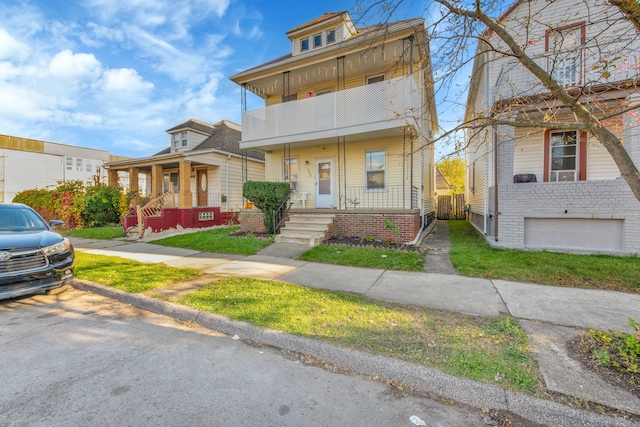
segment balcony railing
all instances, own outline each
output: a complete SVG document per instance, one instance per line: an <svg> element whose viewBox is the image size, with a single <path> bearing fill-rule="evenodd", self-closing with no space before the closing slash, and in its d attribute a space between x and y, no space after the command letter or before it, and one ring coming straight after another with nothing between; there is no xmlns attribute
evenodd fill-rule
<svg viewBox="0 0 640 427"><path fill-rule="evenodd" d="M382 129L415 123L415 117L419 116L420 94L417 86L411 75L332 93L274 105L264 108L244 112L242 119L242 143L286 136L310 134L324 131L346 129L361 125L381 124ZM313 139L311 135L307 135L306 139Z"/></svg>

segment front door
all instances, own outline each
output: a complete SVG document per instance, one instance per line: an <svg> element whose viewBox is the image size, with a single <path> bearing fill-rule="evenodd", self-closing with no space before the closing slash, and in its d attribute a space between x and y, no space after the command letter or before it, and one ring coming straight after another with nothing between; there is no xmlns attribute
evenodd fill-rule
<svg viewBox="0 0 640 427"><path fill-rule="evenodd" d="M207 169L197 169L197 206L208 206L208 184Z"/></svg>
<svg viewBox="0 0 640 427"><path fill-rule="evenodd" d="M316 160L316 183L315 208L331 208L334 204L334 200L333 189L334 185L333 178L333 160L331 159Z"/></svg>

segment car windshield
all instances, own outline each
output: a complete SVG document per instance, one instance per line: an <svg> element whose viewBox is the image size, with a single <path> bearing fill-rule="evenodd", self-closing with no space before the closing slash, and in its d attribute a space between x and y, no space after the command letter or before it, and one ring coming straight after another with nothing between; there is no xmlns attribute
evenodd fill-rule
<svg viewBox="0 0 640 427"><path fill-rule="evenodd" d="M5 231L18 231L41 230L46 230L48 229L47 225L39 215L33 210L26 208L20 208L0 206L0 232Z"/></svg>

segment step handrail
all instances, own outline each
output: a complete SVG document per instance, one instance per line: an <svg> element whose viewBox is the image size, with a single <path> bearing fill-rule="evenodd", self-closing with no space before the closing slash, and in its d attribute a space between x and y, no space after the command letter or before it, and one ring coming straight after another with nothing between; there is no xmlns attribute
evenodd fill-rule
<svg viewBox="0 0 640 427"><path fill-rule="evenodd" d="M281 204L277 209L272 212L272 224L274 225L273 234L275 238L275 236L282 223L286 218L289 210L293 204L291 200L292 195L295 193L292 189L287 195Z"/></svg>
<svg viewBox="0 0 640 427"><path fill-rule="evenodd" d="M174 184L170 183L168 192L163 193L150 199L144 206L136 205L139 237L143 237L144 225L144 219L150 216L157 216L161 211L165 207L175 208L174 189Z"/></svg>

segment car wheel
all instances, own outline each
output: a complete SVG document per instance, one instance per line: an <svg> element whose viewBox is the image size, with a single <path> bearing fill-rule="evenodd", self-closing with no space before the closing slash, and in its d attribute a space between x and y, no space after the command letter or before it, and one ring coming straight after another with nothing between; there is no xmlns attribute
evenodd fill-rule
<svg viewBox="0 0 640 427"><path fill-rule="evenodd" d="M47 290L46 293L48 295L56 295L61 293L65 291L69 288L70 285L67 284L60 287Z"/></svg>

